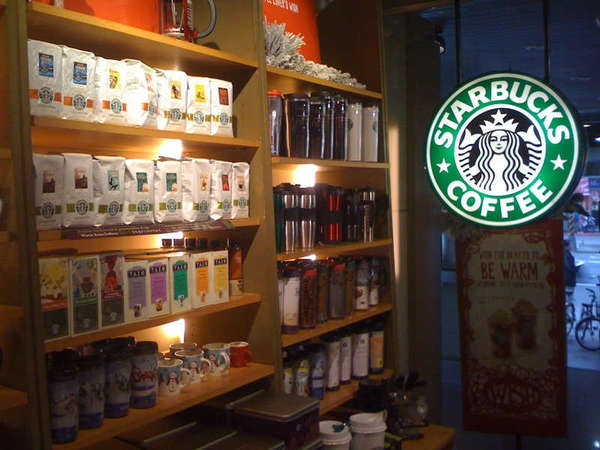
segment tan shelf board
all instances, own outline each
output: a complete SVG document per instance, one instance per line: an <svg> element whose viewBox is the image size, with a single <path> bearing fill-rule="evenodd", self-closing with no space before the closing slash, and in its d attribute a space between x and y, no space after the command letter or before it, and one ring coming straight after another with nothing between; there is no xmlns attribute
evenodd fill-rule
<svg viewBox="0 0 600 450"><path fill-rule="evenodd" d="M142 321L130 323L100 330L92 333L70 337L63 338L44 343L45 351L48 352L57 351L66 348L86 344L98 340L129 334L140 330L154 327L183 318L189 318L209 315L224 311L230 310L261 302L261 296L253 293L245 293L239 296L232 296L229 302L204 307L180 313L161 316Z"/></svg>
<svg viewBox="0 0 600 450"><path fill-rule="evenodd" d="M235 219L226 221L226 227L232 226L232 228L210 228L209 224L205 230L200 227L203 223L152 224L146 225L125 225L117 227L102 228L102 227L97 228L93 227L74 230L51 230L38 232L38 241L54 241L80 239L86 239L109 238L123 236L134 236L160 234L179 232L194 232L223 231L232 230L238 228L255 227L260 225L260 218L247 218L245 219ZM72 235L75 231L76 236Z"/></svg>
<svg viewBox="0 0 600 450"><path fill-rule="evenodd" d="M361 251L375 248L384 247L392 245L392 238L387 239L381 239L365 243L358 243L354 242L335 245L317 245L311 250L277 254L277 261L293 260L315 254L317 258L324 257L335 256L341 254Z"/></svg>
<svg viewBox="0 0 600 450"><path fill-rule="evenodd" d="M294 334L282 334L282 347L288 347L295 344L312 339L330 332L347 326L385 313L392 310L392 305L389 303L380 303L380 304L372 307L365 311L354 311L350 317L342 319L332 319L325 323L317 326L311 329L302 329Z"/></svg>
<svg viewBox="0 0 600 450"><path fill-rule="evenodd" d="M0 147L0 159L5 160L11 160L12 158L12 152L10 148L4 147Z"/></svg>
<svg viewBox="0 0 600 450"><path fill-rule="evenodd" d="M0 304L0 314L2 317L3 321L14 320L18 320L22 318L24 314L22 306Z"/></svg>
<svg viewBox="0 0 600 450"><path fill-rule="evenodd" d="M3 386L0 386L0 411L2 411L21 406L25 406L28 402L28 398L27 393L22 391Z"/></svg>
<svg viewBox="0 0 600 450"><path fill-rule="evenodd" d="M129 415L122 418L112 419L105 418L102 426L96 429L84 430L79 430L78 437L73 443L52 445L54 449L78 449L104 441L130 430L142 427L147 424L191 407L273 374L275 370L272 366L254 363L250 363L246 368L232 368L229 375L224 377L211 377L205 382L188 386L180 395L167 397L160 396L155 407L147 409L130 409Z"/></svg>
<svg viewBox="0 0 600 450"><path fill-rule="evenodd" d="M180 139L182 142L200 144L204 147L235 148L258 148L260 145L260 141L247 139L203 135L141 127L133 127L63 119L50 117L33 117L33 126L32 133L41 133L43 128L48 128L75 131L78 137L82 134L93 134L95 139L101 137L109 140L112 134L114 139L118 139L122 136L135 136L145 138L165 140L168 139Z"/></svg>
<svg viewBox="0 0 600 450"><path fill-rule="evenodd" d="M389 169L389 164L387 163L374 162L352 161L331 160L319 159L291 158L293 157L272 157L272 161L273 169L283 169L287 170L296 168L298 165L311 164L316 165L318 170L336 170L349 168L364 169Z"/></svg>
<svg viewBox="0 0 600 450"><path fill-rule="evenodd" d="M11 232L7 231L0 231L0 243L4 243L9 242L13 240L13 236Z"/></svg>
<svg viewBox="0 0 600 450"><path fill-rule="evenodd" d="M81 13L33 2L28 5L28 29L29 37L59 44L63 44L90 51L107 58L128 58L139 59L149 65L166 69L178 69L188 71L191 75L204 76L223 76L229 73L235 76L241 71L254 71L258 66L257 61L208 47L164 36L160 34Z"/></svg>
<svg viewBox="0 0 600 450"><path fill-rule="evenodd" d="M358 391L359 387L359 380L352 380L350 384L340 386L340 390L326 392L323 400L320 401L320 415L323 415L332 410L353 399ZM392 376L392 369L385 369L383 374L375 375L370 375L369 378L376 379L386 379Z"/></svg>
<svg viewBox="0 0 600 450"><path fill-rule="evenodd" d="M270 89L277 89L282 90L286 93L297 91L316 90L325 88L352 94L357 96L374 99L382 99L383 97L381 93L364 89L360 89L342 84L321 79L296 72L271 66L267 66L268 85Z"/></svg>

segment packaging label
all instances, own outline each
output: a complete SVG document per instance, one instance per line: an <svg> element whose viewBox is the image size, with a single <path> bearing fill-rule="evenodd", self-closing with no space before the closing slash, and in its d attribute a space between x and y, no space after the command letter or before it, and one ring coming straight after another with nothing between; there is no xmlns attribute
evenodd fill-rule
<svg viewBox="0 0 600 450"><path fill-rule="evenodd" d="M148 193L149 191L148 176L146 172L136 172L137 188L137 192L141 192Z"/></svg>
<svg viewBox="0 0 600 450"><path fill-rule="evenodd" d="M151 288L151 303L155 311L161 311L164 309L167 298L167 265L160 262L151 264L149 268Z"/></svg>
<svg viewBox="0 0 600 450"><path fill-rule="evenodd" d="M229 93L227 88L218 88L219 99L219 103L222 105L229 105Z"/></svg>
<svg viewBox="0 0 600 450"><path fill-rule="evenodd" d="M168 172L165 177L166 181L166 188L167 192L178 192L177 177L177 173L174 173Z"/></svg>
<svg viewBox="0 0 600 450"><path fill-rule="evenodd" d="M45 333L44 338L49 339L68 335L68 272L66 260L40 260L40 289L41 307L43 315Z"/></svg>
<svg viewBox="0 0 600 450"><path fill-rule="evenodd" d="M228 290L228 258L215 258L213 263L214 267L214 280L215 292L219 299L223 299L225 296L225 294Z"/></svg>
<svg viewBox="0 0 600 450"><path fill-rule="evenodd" d="M206 102L205 91L205 86L201 84L196 84L195 87L195 101L199 103L204 103Z"/></svg>
<svg viewBox="0 0 600 450"><path fill-rule="evenodd" d="M123 256L115 255L100 256L101 270L101 299L102 321L103 326L118 324L124 322L124 300L123 277Z"/></svg>
<svg viewBox="0 0 600 450"><path fill-rule="evenodd" d="M196 297L199 298L202 303L206 302L206 298L209 288L209 262L208 258L203 258L195 261L195 265L194 269L195 273L196 291Z"/></svg>
<svg viewBox="0 0 600 450"><path fill-rule="evenodd" d="M121 87L121 77L120 72L116 70L111 68L110 70L109 68L109 88L112 89L120 89Z"/></svg>
<svg viewBox="0 0 600 450"><path fill-rule="evenodd" d="M146 300L147 296L146 289L146 269L141 266L135 266L127 271L128 282L129 308L134 311L134 317L141 317L143 308L146 306Z"/></svg>
<svg viewBox="0 0 600 450"><path fill-rule="evenodd" d="M80 85L88 85L87 78L87 64L78 62L74 62L73 67L73 83Z"/></svg>
<svg viewBox="0 0 600 450"><path fill-rule="evenodd" d="M176 80L172 80L170 83L171 99L181 100L182 98L181 82Z"/></svg>
<svg viewBox="0 0 600 450"><path fill-rule="evenodd" d="M98 262L97 258L88 258L84 259L71 261L71 284L73 303L74 332L79 333L94 330L98 328L98 300L99 296L97 283L98 275Z"/></svg>
<svg viewBox="0 0 600 450"><path fill-rule="evenodd" d="M54 59L53 55L46 54L42 53L38 53L38 72L39 76L54 78Z"/></svg>
<svg viewBox="0 0 600 450"><path fill-rule="evenodd" d="M119 170L109 169L107 171L107 182L108 190L111 191L119 191L121 190L119 178Z"/></svg>
<svg viewBox="0 0 600 450"><path fill-rule="evenodd" d="M178 261L173 264L172 268L173 274L173 293L175 301L182 307L188 297L188 266L187 262L183 261Z"/></svg>

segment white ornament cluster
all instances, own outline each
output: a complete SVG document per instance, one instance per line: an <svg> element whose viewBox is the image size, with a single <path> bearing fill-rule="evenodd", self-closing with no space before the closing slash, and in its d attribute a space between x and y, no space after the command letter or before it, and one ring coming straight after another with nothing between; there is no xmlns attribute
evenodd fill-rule
<svg viewBox="0 0 600 450"><path fill-rule="evenodd" d="M361 89L366 89L366 85L359 82L348 73L344 73L337 69L321 64L306 60L298 51L305 44L303 36L285 31L286 23L279 24L275 21L269 24L265 19L264 23L265 43L266 63L272 66L295 71L304 74L326 80L339 83Z"/></svg>

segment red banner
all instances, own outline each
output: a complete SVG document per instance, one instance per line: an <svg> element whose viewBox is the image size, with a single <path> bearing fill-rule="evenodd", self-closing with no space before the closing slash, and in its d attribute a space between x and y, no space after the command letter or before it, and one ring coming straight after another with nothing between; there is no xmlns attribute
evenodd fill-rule
<svg viewBox="0 0 600 450"><path fill-rule="evenodd" d="M562 223L558 220L549 220L529 226L511 230L489 231L481 238L457 242L457 277L460 323L464 426L465 430L528 435L564 435L566 430L566 361Z"/></svg>

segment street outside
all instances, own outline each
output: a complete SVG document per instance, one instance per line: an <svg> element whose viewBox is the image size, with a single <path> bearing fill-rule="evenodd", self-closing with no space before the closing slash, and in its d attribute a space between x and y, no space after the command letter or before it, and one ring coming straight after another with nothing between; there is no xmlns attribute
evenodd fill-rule
<svg viewBox="0 0 600 450"><path fill-rule="evenodd" d="M577 273L577 284L573 296L573 300L576 310L576 322L581 317L581 303L590 303L590 298L589 293L586 289L593 289L596 293L598 302L600 299L600 287L597 285L600 274L600 233L592 234L576 234L577 249L572 253L578 265L583 263ZM590 351L583 349L576 341L574 328L567 337L568 365L569 367L592 370L600 370L600 351Z"/></svg>

